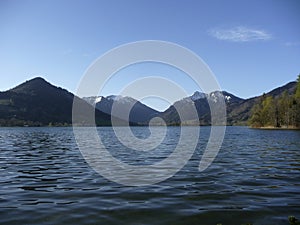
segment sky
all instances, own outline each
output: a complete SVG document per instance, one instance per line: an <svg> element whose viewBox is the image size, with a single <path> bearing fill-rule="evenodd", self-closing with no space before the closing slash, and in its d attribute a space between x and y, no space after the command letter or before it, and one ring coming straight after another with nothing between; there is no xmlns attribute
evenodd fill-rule
<svg viewBox="0 0 300 225"><path fill-rule="evenodd" d="M145 40L160 40L174 43L189 49L200 57L210 67L222 89L242 98L253 97L295 80L300 72L300 0L229 0L225 1L215 0L204 1L200 0L125 0L86 1L52 0L0 0L0 91L4 91L34 77L41 76L51 83L75 93L82 78L89 67L96 59L112 49L127 43ZM125 68L113 76L99 94L104 95L118 94L127 84L137 79L150 75L161 76L176 82L190 94L198 90L198 86L191 81L186 74L168 66L154 63L144 63ZM160 110L167 106L155 101L150 106Z"/></svg>

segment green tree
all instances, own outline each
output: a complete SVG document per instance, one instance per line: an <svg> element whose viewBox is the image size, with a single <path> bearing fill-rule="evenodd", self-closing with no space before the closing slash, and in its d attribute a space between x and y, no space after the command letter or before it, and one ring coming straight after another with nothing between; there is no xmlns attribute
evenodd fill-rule
<svg viewBox="0 0 300 225"><path fill-rule="evenodd" d="M297 83L295 97L296 99L300 100L300 74L299 74L297 79Z"/></svg>
<svg viewBox="0 0 300 225"><path fill-rule="evenodd" d="M292 124L292 97L290 96L289 95L287 91L283 91L285 92L280 96L278 100L279 118L279 122L281 126L283 126L287 127Z"/></svg>
<svg viewBox="0 0 300 225"><path fill-rule="evenodd" d="M282 127L280 126L287 127L300 127L300 73L297 80L296 90L294 95L290 95L287 90L283 92L280 97L276 97L275 99L271 96L267 96L264 94L260 99L254 106L251 111L251 116L249 122L250 126L255 127L263 127L267 126Z"/></svg>
<svg viewBox="0 0 300 225"><path fill-rule="evenodd" d="M262 109L261 102L256 104L255 104L252 109L251 112L251 116L249 121L249 125L253 127L262 127L264 126L262 118Z"/></svg>
<svg viewBox="0 0 300 225"><path fill-rule="evenodd" d="M260 99L253 107L251 111L251 116L249 122L250 126L255 127L276 126L277 126L278 122L278 115L277 117L278 111L275 102L272 96L266 96L264 93L263 95Z"/></svg>
<svg viewBox="0 0 300 225"><path fill-rule="evenodd" d="M294 98L294 106L295 124L293 124L297 127L300 127L300 75L299 73L297 81L296 92Z"/></svg>
<svg viewBox="0 0 300 225"><path fill-rule="evenodd" d="M276 126L276 111L275 104L274 100L272 96L268 96L263 100L262 105L262 118L264 126Z"/></svg>

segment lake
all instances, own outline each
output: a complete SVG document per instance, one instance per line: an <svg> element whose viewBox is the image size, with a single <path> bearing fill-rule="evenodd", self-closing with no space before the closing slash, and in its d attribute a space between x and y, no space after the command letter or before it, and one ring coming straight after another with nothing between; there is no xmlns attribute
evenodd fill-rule
<svg viewBox="0 0 300 225"><path fill-rule="evenodd" d="M202 172L198 172L198 166L210 132L210 127L201 127L199 142L193 156L183 168L172 177L160 183L141 187L132 187L124 186L106 179L98 174L86 163L77 146L72 128L27 128L0 128L0 224L136 224L189 224L214 225L218 223L234 225L238 225L242 223L288 225L288 216L293 215L300 218L300 132L289 130L264 130L250 129L246 127L227 127L224 142L216 158L209 168ZM113 156L127 163L138 164L149 164L157 162L168 156L178 142L180 127L168 127L166 137L161 145L152 151L135 153L135 151L122 146L115 137L112 128L106 127L97 128L101 138ZM147 127L131 127L133 133L139 137L145 138L150 134Z"/></svg>

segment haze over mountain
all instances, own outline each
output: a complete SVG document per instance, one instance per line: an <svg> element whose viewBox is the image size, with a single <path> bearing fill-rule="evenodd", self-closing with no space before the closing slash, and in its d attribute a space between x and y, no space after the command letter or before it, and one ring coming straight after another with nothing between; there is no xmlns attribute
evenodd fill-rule
<svg viewBox="0 0 300 225"><path fill-rule="evenodd" d="M64 125L72 125L72 114L73 100L75 99L80 106L80 110L83 115L87 112L91 112L91 110L95 110L95 119L97 125L111 125L111 113L122 125L127 120L125 112L129 112L129 123L134 124L147 125L150 120L155 117L162 117L168 125L177 125L184 124L188 121L181 121L175 108L183 108L188 115L190 106L195 106L198 114L198 118L190 118L189 125L211 125L211 119L209 104L217 104L223 97L225 101L227 114L227 125L247 125L253 105L259 101L260 96L247 99L243 99L224 91L222 92L217 91L207 94L196 91L193 95L177 101L163 112L159 112L132 98L112 95L105 97L101 96L89 97L84 98L84 100L61 88L53 86L42 78L38 77L21 84L16 87L4 92L0 92L0 126L22 126L26 125L33 126ZM291 82L283 86L275 89L266 94L275 97L279 96L285 91L291 94L295 92L296 86L296 82ZM80 125L89 125L83 116L76 123ZM116 109L112 114L113 104Z"/></svg>

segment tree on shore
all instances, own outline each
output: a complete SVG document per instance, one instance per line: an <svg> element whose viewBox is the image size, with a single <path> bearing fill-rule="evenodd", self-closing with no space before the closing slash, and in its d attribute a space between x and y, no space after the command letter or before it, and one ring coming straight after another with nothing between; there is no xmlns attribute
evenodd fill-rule
<svg viewBox="0 0 300 225"><path fill-rule="evenodd" d="M279 125L287 127L292 124L293 120L292 119L292 113L293 115L292 109L292 105L293 99L291 95L290 97L287 91L283 91L285 92L280 96L278 100L279 118Z"/></svg>
<svg viewBox="0 0 300 225"><path fill-rule="evenodd" d="M300 74L297 80L297 84L295 93L291 95L285 90L280 96L275 98L272 96L263 95L257 104L254 105L249 122L250 126L255 127L269 127L267 126L276 127L282 127L286 128L293 127L300 127Z"/></svg>
<svg viewBox="0 0 300 225"><path fill-rule="evenodd" d="M251 111L251 116L249 122L249 124L253 127L263 127L264 125L262 117L262 101L260 98L260 100L257 104L256 103L253 107Z"/></svg>
<svg viewBox="0 0 300 225"><path fill-rule="evenodd" d="M295 103L294 105L296 113L295 114L295 125L298 127L300 127L300 74L298 75L296 91L294 98L294 103Z"/></svg>
<svg viewBox="0 0 300 225"><path fill-rule="evenodd" d="M276 117L277 109L275 106L274 100L272 96L267 96L264 94L261 98L257 104L255 104L252 110L252 115L250 119L250 122L251 126L256 127L275 126L276 122Z"/></svg>

